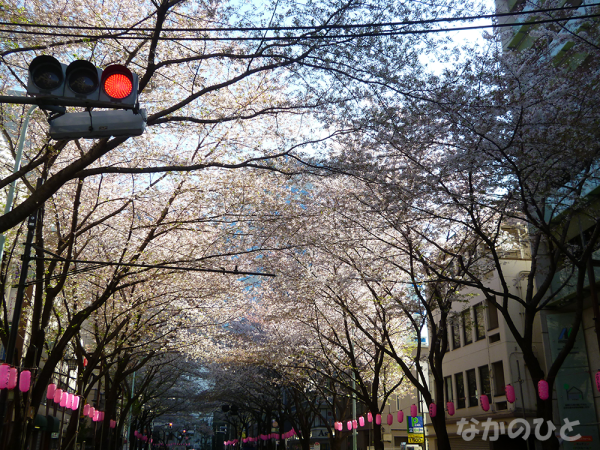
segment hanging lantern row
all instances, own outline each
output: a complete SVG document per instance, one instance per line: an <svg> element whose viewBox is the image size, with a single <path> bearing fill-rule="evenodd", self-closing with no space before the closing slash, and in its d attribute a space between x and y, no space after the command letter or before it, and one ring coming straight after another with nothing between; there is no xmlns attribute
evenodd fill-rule
<svg viewBox="0 0 600 450"><path fill-rule="evenodd" d="M80 397L66 392L61 389L57 389L55 384L49 384L47 390L47 398L52 400L60 406L66 408L71 409L74 411L78 409L80 404ZM97 410L89 404L85 404L83 408L83 415L90 418L95 422L100 422L104 420L105 412ZM111 428L116 428L116 421L111 420ZM115 425L112 425L113 421Z"/></svg>
<svg viewBox="0 0 600 450"><path fill-rule="evenodd" d="M287 439L297 435L296 430L292 429L285 433L280 434L278 433L262 434L257 437L247 437L242 440L243 443L253 442L257 442L259 439L264 441L272 439L277 439L275 440L283 439ZM225 445L235 445L239 441L235 440L235 444L231 444L234 442L232 441L225 441Z"/></svg>
<svg viewBox="0 0 600 450"><path fill-rule="evenodd" d="M0 389L7 389L11 390L18 386L21 392L28 392L31 385L31 372L28 370L23 370L19 375L18 369L7 364L2 364L0 367Z"/></svg>
<svg viewBox="0 0 600 450"><path fill-rule="evenodd" d="M548 386L546 381L542 380L538 384L538 391L541 399L544 400L548 398ZM515 396L514 387L510 384L505 387L507 401L510 403L515 403ZM480 396L480 403L483 410L487 412L490 408L490 404L488 396L484 394ZM454 402L451 401L446 404L448 414L452 417L455 413L455 409ZM436 417L437 413L437 406L434 402L429 405L429 413L431 417ZM410 415L415 418L418 414L418 407L413 403L410 407ZM404 411L397 411L397 422L402 424L404 417ZM334 429L341 432L344 428L342 422L334 422ZM393 425L393 415L388 413L387 420L387 425ZM596 375L596 381L598 390L600 391L600 370ZM357 424L361 427L365 425L364 417L360 416ZM376 414L375 421L377 425L381 425L381 414ZM349 430L357 428L352 422L347 421L347 429ZM370 424L373 420L372 412L367 412L367 420Z"/></svg>
<svg viewBox="0 0 600 450"><path fill-rule="evenodd" d="M49 384L47 390L47 399L52 400L60 406L66 408L71 409L74 411L79 408L80 401L80 397L57 388L55 384Z"/></svg>
<svg viewBox="0 0 600 450"><path fill-rule="evenodd" d="M138 439L143 440L141 441L147 442L149 438L147 437L149 436L144 435L137 430L134 431L134 436ZM152 441L154 440L150 439L150 443L154 442Z"/></svg>

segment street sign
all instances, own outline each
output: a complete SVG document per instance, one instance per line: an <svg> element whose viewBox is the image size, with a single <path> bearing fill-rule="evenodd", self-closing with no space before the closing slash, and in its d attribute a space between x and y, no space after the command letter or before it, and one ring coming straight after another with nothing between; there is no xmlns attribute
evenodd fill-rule
<svg viewBox="0 0 600 450"><path fill-rule="evenodd" d="M420 434L419 435L409 434L408 437L408 443L424 443L424 436Z"/></svg>
<svg viewBox="0 0 600 450"><path fill-rule="evenodd" d="M423 420L423 416L408 416L407 419L407 430L409 434L423 434L424 432Z"/></svg>

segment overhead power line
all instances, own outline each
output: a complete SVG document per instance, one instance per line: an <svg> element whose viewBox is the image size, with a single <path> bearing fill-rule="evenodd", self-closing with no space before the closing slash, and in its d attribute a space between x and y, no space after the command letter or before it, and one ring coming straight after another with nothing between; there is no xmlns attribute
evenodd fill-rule
<svg viewBox="0 0 600 450"><path fill-rule="evenodd" d="M568 6L502 13L497 13L482 15L413 20L373 23L351 24L337 24L301 26L255 27L224 27L216 28L212 27L196 28L162 28L160 32L240 32L263 31L319 31L341 29L375 28L405 26L410 25L422 25L436 23L468 21L537 14L578 9L584 7L600 6L600 2L575 6ZM46 28L55 29L102 31L110 31L114 32L131 31L133 27L109 27L87 26L67 25L39 24L4 22L0 22L0 27ZM146 28L136 27L135 32L154 32L154 28ZM567 20L565 18L556 20ZM79 37L81 35L71 35Z"/></svg>
<svg viewBox="0 0 600 450"><path fill-rule="evenodd" d="M200 37L192 36L159 36L155 39L166 41L280 41L290 42L308 40L321 40L352 39L364 37L372 37L438 33L483 29L496 28L554 23L563 23L570 20L600 17L600 13L561 18L557 18L498 24L494 24L458 27L411 30L392 30L388 31L342 34L306 34L291 36L240 36L214 37L204 36ZM0 33L12 33L30 35L54 37L65 37L95 40L107 39L136 40L153 39L153 34L88 35L80 34L39 32L16 30L4 30L0 29Z"/></svg>

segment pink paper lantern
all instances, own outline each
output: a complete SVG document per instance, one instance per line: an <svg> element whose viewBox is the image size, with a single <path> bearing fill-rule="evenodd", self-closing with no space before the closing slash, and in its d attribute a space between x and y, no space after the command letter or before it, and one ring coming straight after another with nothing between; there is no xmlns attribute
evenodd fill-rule
<svg viewBox="0 0 600 450"><path fill-rule="evenodd" d="M367 420L370 424L373 420L372 413L370 412L368 412L367 415Z"/></svg>
<svg viewBox="0 0 600 450"><path fill-rule="evenodd" d="M116 428L116 420L112 420L111 418L110 423L110 428L114 428L112 429Z"/></svg>
<svg viewBox="0 0 600 450"><path fill-rule="evenodd" d="M68 399L69 394L67 392L63 392L61 396L60 402L60 406L62 407L66 407L66 406Z"/></svg>
<svg viewBox="0 0 600 450"><path fill-rule="evenodd" d="M66 408L71 409L72 409L74 395L72 393L68 393L67 396L67 400L65 406Z"/></svg>
<svg viewBox="0 0 600 450"><path fill-rule="evenodd" d="M411 417L416 417L417 415L417 406L414 404L413 403L410 407Z"/></svg>
<svg viewBox="0 0 600 450"><path fill-rule="evenodd" d="M487 395L484 394L480 396L480 401L482 409L487 412L490 408L490 404Z"/></svg>
<svg viewBox="0 0 600 450"><path fill-rule="evenodd" d="M397 414L397 419L398 423L402 423L404 418L404 414L403 411L398 411Z"/></svg>
<svg viewBox="0 0 600 450"><path fill-rule="evenodd" d="M360 418L359 416L358 423L359 421L359 426L362 427L365 425L365 420L363 416L361 416Z"/></svg>
<svg viewBox="0 0 600 450"><path fill-rule="evenodd" d="M62 396L63 392L62 389L56 389L54 395L53 401L56 403L60 403Z"/></svg>
<svg viewBox="0 0 600 450"><path fill-rule="evenodd" d="M95 409L94 407L90 407L89 411L88 412L88 418L89 416L92 420L94 417L95 413Z"/></svg>
<svg viewBox="0 0 600 450"><path fill-rule="evenodd" d="M508 384L505 388L506 398L509 403L514 403L516 399L515 394L514 388L512 385Z"/></svg>
<svg viewBox="0 0 600 450"><path fill-rule="evenodd" d="M339 424L341 423L336 421L334 424L334 428L336 431L340 431L339 428Z"/></svg>
<svg viewBox="0 0 600 450"><path fill-rule="evenodd" d="M351 421L347 421L347 429L350 430L352 429L352 423Z"/></svg>
<svg viewBox="0 0 600 450"><path fill-rule="evenodd" d="M77 410L79 408L80 398L79 396L74 396L72 407L72 410Z"/></svg>
<svg viewBox="0 0 600 450"><path fill-rule="evenodd" d="M447 407L448 413L451 417L452 416L455 414L455 409L454 404L451 400L450 402L447 402Z"/></svg>
<svg viewBox="0 0 600 450"><path fill-rule="evenodd" d="M600 392L600 370L598 370L595 375L596 386L598 391Z"/></svg>
<svg viewBox="0 0 600 450"><path fill-rule="evenodd" d="M30 388L31 382L31 373L29 370L26 370L22 371L19 377L19 390L22 392L28 392Z"/></svg>
<svg viewBox="0 0 600 450"><path fill-rule="evenodd" d="M89 415L90 405L91 404L85 404L83 408L83 414L84 416L88 416Z"/></svg>
<svg viewBox="0 0 600 450"><path fill-rule="evenodd" d="M437 406L435 403L431 403L429 406L429 413L431 417L436 417L437 413Z"/></svg>
<svg viewBox="0 0 600 450"><path fill-rule="evenodd" d="M0 366L0 389L7 389L8 387L8 383L10 372L10 366L7 364L3 364L1 365Z"/></svg>
<svg viewBox="0 0 600 450"><path fill-rule="evenodd" d="M547 381L541 379L538 383L538 390L539 398L542 400L547 400L549 397L549 389Z"/></svg>
<svg viewBox="0 0 600 450"><path fill-rule="evenodd" d="M387 419L387 423L388 425L392 425L393 423L393 416L390 412L390 414L388 414Z"/></svg>
<svg viewBox="0 0 600 450"><path fill-rule="evenodd" d="M54 398L54 394L56 389L56 385L54 384L49 384L47 388L47 399L52 399Z"/></svg>
<svg viewBox="0 0 600 450"><path fill-rule="evenodd" d="M357 429L358 428L358 424L357 420L353 420L352 423L352 427L353 429Z"/></svg>
<svg viewBox="0 0 600 450"><path fill-rule="evenodd" d="M375 421L377 425L381 425L381 414L377 414L375 418Z"/></svg>
<svg viewBox="0 0 600 450"><path fill-rule="evenodd" d="M11 367L9 371L8 388L12 390L13 389L17 386L18 372L17 368L13 368Z"/></svg>

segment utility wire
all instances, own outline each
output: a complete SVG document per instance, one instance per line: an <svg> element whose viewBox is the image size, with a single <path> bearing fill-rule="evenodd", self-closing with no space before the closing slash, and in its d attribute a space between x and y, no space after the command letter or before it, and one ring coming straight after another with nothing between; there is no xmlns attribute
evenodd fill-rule
<svg viewBox="0 0 600 450"><path fill-rule="evenodd" d="M354 24L340 24L305 26L257 27L234 27L212 28L164 28L160 30L163 32L231 32L240 31L244 32L253 31L296 31L303 30L307 31L311 30L318 31L340 29L373 28L413 25L418 25L447 22L468 21L526 15L532 15L536 14L577 9L584 7L600 6L600 2L575 6L569 6L502 13L469 16L437 18L433 19L413 20L391 22ZM17 24L10 22L0 22L0 27L18 27L64 29L79 30L106 31L131 31L132 27L107 27L67 25L37 24L23 23ZM149 32L155 31L155 28L136 28L136 31Z"/></svg>
<svg viewBox="0 0 600 450"><path fill-rule="evenodd" d="M459 27L413 30L398 30L350 34L343 34L321 35L309 34L294 36L279 36L265 37L261 36L251 37L244 36L236 37L178 37L160 36L154 39L166 41L284 41L321 40L350 39L365 37L391 36L417 34L423 34L472 30L495 28L501 28L517 26L528 26L540 24L557 23L565 22L570 20L600 17L600 13L596 14L590 14L571 17L506 23ZM154 38L151 34L127 35L86 35L59 33L32 32L16 30L0 30L0 33L12 33L30 35L56 37L74 37L93 40L117 38L121 40L141 40Z"/></svg>

